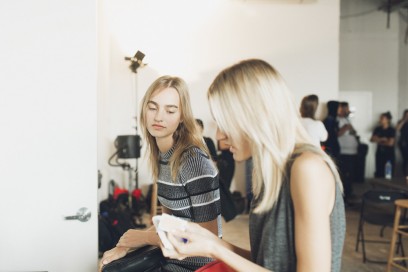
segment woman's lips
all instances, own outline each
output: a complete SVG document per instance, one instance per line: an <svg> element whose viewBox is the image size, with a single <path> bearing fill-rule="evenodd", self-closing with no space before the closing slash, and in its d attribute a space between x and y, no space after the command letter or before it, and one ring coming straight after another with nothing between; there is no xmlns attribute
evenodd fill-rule
<svg viewBox="0 0 408 272"><path fill-rule="evenodd" d="M153 124L152 127L156 129L160 129L165 128L163 126L155 124Z"/></svg>

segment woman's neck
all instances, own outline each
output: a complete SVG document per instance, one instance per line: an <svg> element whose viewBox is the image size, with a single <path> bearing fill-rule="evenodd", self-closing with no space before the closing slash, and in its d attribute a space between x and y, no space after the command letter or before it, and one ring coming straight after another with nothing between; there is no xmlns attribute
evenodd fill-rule
<svg viewBox="0 0 408 272"><path fill-rule="evenodd" d="M166 138L156 138L156 142L160 152L163 153L165 153L171 149L174 143L174 141L172 135Z"/></svg>

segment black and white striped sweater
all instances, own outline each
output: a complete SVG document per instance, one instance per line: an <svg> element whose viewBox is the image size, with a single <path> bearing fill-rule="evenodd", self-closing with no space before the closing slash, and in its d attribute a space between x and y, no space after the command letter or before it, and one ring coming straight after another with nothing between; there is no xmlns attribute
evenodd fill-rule
<svg viewBox="0 0 408 272"><path fill-rule="evenodd" d="M199 223L211 221L217 218L218 228L218 236L222 237L221 206L219 188L218 172L213 162L203 151L196 147L193 147L183 153L182 162L175 181L172 180L171 171L169 161L174 152L174 147L165 153L160 154L158 185L158 198L161 204L169 210L173 215L184 219L190 221ZM190 257L182 261L170 260L164 268L169 271L193 271L213 260L209 258L197 257Z"/></svg>

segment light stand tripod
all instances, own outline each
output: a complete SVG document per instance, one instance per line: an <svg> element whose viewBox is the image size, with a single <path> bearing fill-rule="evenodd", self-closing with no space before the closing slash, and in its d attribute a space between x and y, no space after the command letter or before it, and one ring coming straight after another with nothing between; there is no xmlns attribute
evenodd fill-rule
<svg viewBox="0 0 408 272"><path fill-rule="evenodd" d="M136 135L118 135L114 143L117 150L114 154L110 157L108 162L110 166L119 167L128 172L128 187L127 194L128 192L127 206L132 210L132 214L139 223L135 222L137 226L142 228L146 226L142 222L142 215L145 208L144 200L139 189L132 186L133 178L133 174L134 168L132 168L131 164L127 162L122 162L118 159L136 159L140 157L140 136ZM112 161L115 157L116 164L112 163Z"/></svg>

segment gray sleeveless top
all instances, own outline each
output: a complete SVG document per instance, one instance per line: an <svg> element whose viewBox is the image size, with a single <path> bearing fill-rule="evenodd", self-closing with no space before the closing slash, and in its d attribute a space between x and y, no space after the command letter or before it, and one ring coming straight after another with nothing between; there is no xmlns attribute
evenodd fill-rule
<svg viewBox="0 0 408 272"><path fill-rule="evenodd" d="M252 261L259 265L275 272L296 271L297 262L295 250L294 225L294 209L290 189L290 176L283 183L278 200L270 211L260 214L254 214L251 209L249 221L251 251ZM341 270L341 259L345 235L345 212L343 198L340 188L336 181L335 203L330 216L331 246L332 251L331 262L331 271L336 272ZM290 168L295 158L289 164L287 170L290 174ZM252 210L256 205L256 199L252 203Z"/></svg>

